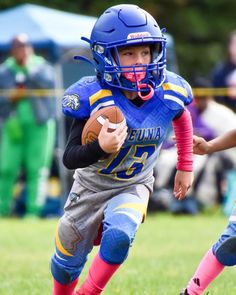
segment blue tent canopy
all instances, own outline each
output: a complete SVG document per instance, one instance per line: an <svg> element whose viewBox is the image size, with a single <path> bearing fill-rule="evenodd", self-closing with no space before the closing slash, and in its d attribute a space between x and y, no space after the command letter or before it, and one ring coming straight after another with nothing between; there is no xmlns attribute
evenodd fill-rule
<svg viewBox="0 0 236 295"><path fill-rule="evenodd" d="M58 60L61 50L62 49L85 47L86 43L81 40L81 36L89 37L94 24L98 18L71 13L32 4L24 4L0 12L0 51L5 51L9 50L11 41L14 36L20 33L27 33L31 41L35 48L45 48L49 49L54 60Z"/></svg>
<svg viewBox="0 0 236 295"><path fill-rule="evenodd" d="M98 18L89 16L66 12L33 4L23 4L5 10L0 12L0 55L7 52L10 48L12 38L19 33L27 33L35 49L46 50L48 56L51 61L58 62L64 51L71 49L76 49L76 54L80 54L84 49L88 49L88 44L80 39L84 36L89 38L93 27L97 19ZM171 70L177 71L177 66L174 47L174 42L172 36L168 34L165 34L167 38L167 67Z"/></svg>

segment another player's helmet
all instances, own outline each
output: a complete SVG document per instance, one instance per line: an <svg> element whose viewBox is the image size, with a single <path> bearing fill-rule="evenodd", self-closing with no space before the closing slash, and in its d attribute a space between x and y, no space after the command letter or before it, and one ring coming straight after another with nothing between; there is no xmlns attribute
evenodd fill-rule
<svg viewBox="0 0 236 295"><path fill-rule="evenodd" d="M103 83L126 90L146 93L160 86L163 82L165 77L166 55L166 39L154 18L147 12L136 5L126 4L114 6L106 10L98 19L93 28L89 42L90 44L97 74L99 78ZM142 69L145 66L145 72L140 70L141 66L135 65L127 67L119 65L118 48L122 46L137 45L144 45L146 44L150 45L152 57L151 63L146 65L142 65ZM140 95L143 99L147 96Z"/></svg>

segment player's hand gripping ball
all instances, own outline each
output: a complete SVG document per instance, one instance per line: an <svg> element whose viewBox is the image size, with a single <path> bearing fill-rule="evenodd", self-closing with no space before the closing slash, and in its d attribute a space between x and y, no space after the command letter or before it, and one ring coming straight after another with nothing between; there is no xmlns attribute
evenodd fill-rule
<svg viewBox="0 0 236 295"><path fill-rule="evenodd" d="M109 121L109 127L108 131L111 132L115 131L120 125L125 125L126 121L124 116L121 110L116 106L109 106L111 107L106 107L99 110L92 115L88 120L85 125L83 129L82 136L82 143L83 145L96 140L105 121L107 118Z"/></svg>

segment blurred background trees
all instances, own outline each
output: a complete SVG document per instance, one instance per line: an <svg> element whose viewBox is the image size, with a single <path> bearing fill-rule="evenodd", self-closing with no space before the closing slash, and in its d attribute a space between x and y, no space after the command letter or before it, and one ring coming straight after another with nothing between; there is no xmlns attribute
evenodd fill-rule
<svg viewBox="0 0 236 295"><path fill-rule="evenodd" d="M230 31L236 28L236 21L235 17L236 5L236 0L147 0L143 1L139 0L134 1L130 0L128 3L136 4L148 11L155 17L159 25L166 28L168 32L174 37L177 57L180 72L182 76L191 81L194 76L203 75L208 75L213 67L217 62L225 57L225 52L227 36ZM66 11L76 13L98 17L107 7L121 3L126 3L125 1L110 0L106 1L88 0L67 1L65 0L51 0L47 5L44 0L28 1L27 3L42 5ZM0 2L0 11L27 2L18 0L5 0ZM81 38L77 36L75 31L75 38Z"/></svg>

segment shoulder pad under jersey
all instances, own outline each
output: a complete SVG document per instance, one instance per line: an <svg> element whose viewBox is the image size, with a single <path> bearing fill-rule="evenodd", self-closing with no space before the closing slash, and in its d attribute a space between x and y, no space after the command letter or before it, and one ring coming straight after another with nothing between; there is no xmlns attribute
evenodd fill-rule
<svg viewBox="0 0 236 295"><path fill-rule="evenodd" d="M166 77L164 82L162 85L163 90L164 94L163 98L166 105L167 104L170 109L182 109L187 105L188 105L192 102L193 98L192 90L190 85L189 85L187 81L180 76L172 72L168 71L166 71Z"/></svg>
<svg viewBox="0 0 236 295"><path fill-rule="evenodd" d="M66 90L62 99L62 111L65 115L73 117L77 119L85 120L86 119L90 116L90 103L89 98L101 88L100 84L98 82L97 78L94 76L90 76L88 77L84 77L75 83L73 84Z"/></svg>

